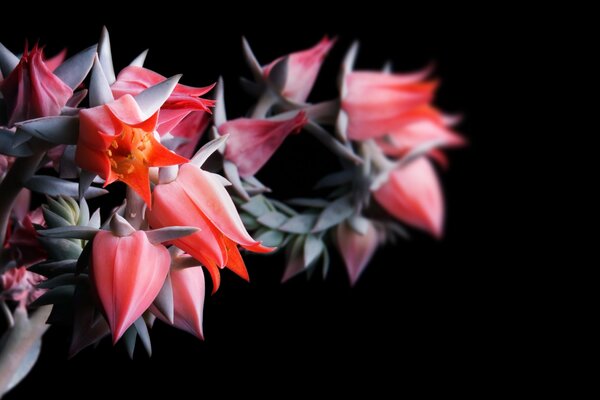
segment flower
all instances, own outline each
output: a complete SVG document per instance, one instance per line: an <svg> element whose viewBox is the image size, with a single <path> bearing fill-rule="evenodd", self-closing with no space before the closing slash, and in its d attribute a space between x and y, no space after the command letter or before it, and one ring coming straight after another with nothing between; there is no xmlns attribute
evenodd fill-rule
<svg viewBox="0 0 600 400"><path fill-rule="evenodd" d="M363 234L358 233L346 223L342 223L338 225L337 230L336 243L344 261L348 275L353 286L358 279L377 249L378 241L378 235L373 224L369 220L367 231Z"/></svg>
<svg viewBox="0 0 600 400"><path fill-rule="evenodd" d="M149 168L156 166L166 166L184 163L188 160L172 152L158 142L154 136L154 132L158 118L158 110L149 117L146 117L132 96L128 94L110 103L92 108L80 110L80 129L75 158L77 164L81 167L100 175L105 181L105 186L117 180L124 182L137 192L150 208L151 204L149 177Z"/></svg>
<svg viewBox="0 0 600 400"><path fill-rule="evenodd" d="M436 81L422 82L427 73L405 74L394 74L361 71L347 73L343 78L342 101L342 111L348 119L346 134L351 140L364 140L394 133L405 128L407 124L424 119L437 118L438 112L428 105L432 100L437 85Z"/></svg>
<svg viewBox="0 0 600 400"><path fill-rule="evenodd" d="M399 220L405 223L428 232L438 238L442 237L444 212L443 196L439 181L431 163L426 157L421 157L392 171L387 182L374 192L374 198L386 211Z"/></svg>
<svg viewBox="0 0 600 400"><path fill-rule="evenodd" d="M5 100L9 118L8 125L12 127L15 123L36 118L60 115L62 109L73 94L73 90L51 71L56 66L56 60L47 65L43 57L43 50L36 45L31 51L25 50L18 64L12 71L0 84L0 90Z"/></svg>
<svg viewBox="0 0 600 400"><path fill-rule="evenodd" d="M92 248L91 276L99 299L112 332L114 343L118 340L131 325L148 309L159 292L169 271L170 261L169 251L162 245L151 243L144 231L135 231L127 236L118 236L112 232L102 230L97 233L93 241Z"/></svg>
<svg viewBox="0 0 600 400"><path fill-rule="evenodd" d="M199 97L210 91L216 84L198 88L177 84L175 88L169 97L162 106L158 120L157 131L162 135L171 131L191 112L200 110L204 112L210 112L210 107L214 107L214 100L206 99ZM136 66L128 66L119 73L116 80L111 86L113 96L117 99L127 94L135 96L148 88L166 80L167 78L155 72L145 68Z"/></svg>
<svg viewBox="0 0 600 400"><path fill-rule="evenodd" d="M285 97L300 104L305 102L315 82L324 59L336 41L332 40L325 36L321 41L311 48L305 50L292 53L287 56L287 73L285 78L285 82L281 94ZM274 67L286 58L286 57L280 57L262 68L265 77L269 77Z"/></svg>
<svg viewBox="0 0 600 400"><path fill-rule="evenodd" d="M289 135L293 133L298 133L307 122L306 112L301 111L291 118L284 120L273 120L240 118L226 122L218 128L220 135L230 134L225 151L225 158L232 161L238 168L240 176L245 177L252 176L258 172L271 157Z"/></svg>
<svg viewBox="0 0 600 400"><path fill-rule="evenodd" d="M28 271L26 267L18 267L16 268L10 268L0 275L0 282L1 286L0 297L1 300L10 300L18 302L20 305L25 306L30 304L44 293L46 289L37 289L38 284L45 280L44 277L35 273Z"/></svg>
<svg viewBox="0 0 600 400"><path fill-rule="evenodd" d="M153 192L154 207L147 212L148 222L153 229L171 226L191 226L199 228L198 232L171 242L195 258L205 266L211 275L213 282L213 294L218 289L220 282L219 268L227 267L245 280L249 279L245 265L237 247L239 245L248 250L255 252L269 252L274 250L263 246L249 235L241 219L231 198L217 175L203 170L189 162L181 166L176 179L170 182L157 185Z"/></svg>

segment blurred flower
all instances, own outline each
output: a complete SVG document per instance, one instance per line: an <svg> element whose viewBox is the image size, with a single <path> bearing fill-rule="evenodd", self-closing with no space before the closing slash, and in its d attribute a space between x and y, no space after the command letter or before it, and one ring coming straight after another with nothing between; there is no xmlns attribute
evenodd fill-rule
<svg viewBox="0 0 600 400"><path fill-rule="evenodd" d="M428 232L438 238L442 237L444 213L443 195L438 178L430 161L425 157L421 157L392 171L387 182L374 192L374 197L379 204L394 217L407 224Z"/></svg>
<svg viewBox="0 0 600 400"><path fill-rule="evenodd" d="M0 275L0 282L1 286L0 297L1 300L9 300L18 302L20 305L25 306L29 305L44 293L46 289L37 289L36 286L46 279L44 277L35 273L28 271L26 267L17 267L15 268L10 268Z"/></svg>
<svg viewBox="0 0 600 400"><path fill-rule="evenodd" d="M241 118L229 121L218 127L219 133L223 135L229 135L225 152L225 158L232 161L238 168L240 176L246 177L255 175L272 156L290 134L299 132L307 122L306 114L302 111L291 118L283 120L272 120Z"/></svg>
<svg viewBox="0 0 600 400"><path fill-rule="evenodd" d="M175 127L169 133L177 139L183 140L183 142L175 147L174 151L178 154L189 159L193 156L197 146L204 133L208 127L211 121L211 115L203 111L192 111Z"/></svg>
<svg viewBox="0 0 600 400"><path fill-rule="evenodd" d="M352 285L354 285L376 251L378 244L378 233L373 225L369 220L367 229L364 234L360 234L346 223L342 223L338 225L337 230L336 243L344 261L348 275Z"/></svg>
<svg viewBox="0 0 600 400"><path fill-rule="evenodd" d="M193 226L201 229L196 233L173 241L172 243L198 260L208 269L213 281L213 293L218 289L220 282L219 269L226 266L245 280L249 279L245 265L237 247L239 245L248 250L255 252L269 252L273 250L263 246L249 235L230 196L224 187L221 179L218 175L205 171L189 162L181 166L176 179L171 182L157 185L153 192L154 208L147 213L150 226L154 229L171 226Z"/></svg>
<svg viewBox="0 0 600 400"><path fill-rule="evenodd" d="M157 109L150 117L145 116L133 97L129 93L110 103L92 108L80 110L80 129L75 159L78 165L101 176L105 181L105 186L117 180L124 182L137 192L150 208L151 206L149 167L182 164L188 160L172 152L158 142L154 136L154 132L159 114Z"/></svg>
<svg viewBox="0 0 600 400"><path fill-rule="evenodd" d="M170 258L168 250L162 244L152 244L148 239L144 231L135 231L127 236L117 236L114 232L101 230L97 233L93 242L92 252L91 275L99 299L112 332L115 343L133 323L148 309L161 289L169 270Z"/></svg>
<svg viewBox="0 0 600 400"><path fill-rule="evenodd" d="M214 84L206 87L197 88L179 84L178 83L166 102L162 105L156 129L161 135L171 131L191 112L200 110L204 112L210 112L210 107L214 107L214 100L199 97L209 92L214 86ZM148 88L166 80L167 78L155 72L145 68L136 66L128 66L119 73L116 80L111 86L114 97L117 99L127 94L134 96Z"/></svg>
<svg viewBox="0 0 600 400"><path fill-rule="evenodd" d="M325 36L321 41L311 48L305 50L292 53L287 56L281 57L275 60L263 67L263 72L265 77L269 77L274 67L288 57L285 81L281 94L285 97L295 102L301 103L305 102L315 82L324 59L336 41L332 40Z"/></svg>
<svg viewBox="0 0 600 400"><path fill-rule="evenodd" d="M42 49L35 45L31 51L25 50L18 64L14 69L0 84L0 90L5 100L9 118L8 125L12 127L15 123L41 117L56 116L60 114L62 109L73 94L72 88L51 72L59 60L52 60L48 66L44 60Z"/></svg>
<svg viewBox="0 0 600 400"><path fill-rule="evenodd" d="M437 118L438 112L428 105L432 100L438 82L422 82L427 73L405 74L393 74L361 71L359 72L350 72L343 77L342 104L342 110L348 118L346 134L351 140L363 140L380 137L404 129L408 124L422 119Z"/></svg>

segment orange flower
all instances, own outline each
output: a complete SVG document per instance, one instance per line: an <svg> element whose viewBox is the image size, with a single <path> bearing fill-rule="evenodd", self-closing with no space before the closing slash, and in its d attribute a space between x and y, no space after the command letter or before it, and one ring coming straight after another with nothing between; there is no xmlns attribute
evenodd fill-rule
<svg viewBox="0 0 600 400"><path fill-rule="evenodd" d="M81 110L80 115L80 129L76 155L76 161L79 166L101 176L105 181L105 186L117 180L124 182L139 194L150 208L151 204L151 197L149 179L149 168L153 167L173 165L184 163L189 160L172 152L158 142L154 135L158 117L158 110L148 117L144 115L134 98L130 95L125 95L115 101L93 108Z"/></svg>

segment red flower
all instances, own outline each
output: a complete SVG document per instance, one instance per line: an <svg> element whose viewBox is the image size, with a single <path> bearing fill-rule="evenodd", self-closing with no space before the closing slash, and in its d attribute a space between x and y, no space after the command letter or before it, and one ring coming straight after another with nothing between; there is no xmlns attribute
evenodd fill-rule
<svg viewBox="0 0 600 400"><path fill-rule="evenodd" d="M119 237L109 231L99 231L93 240L92 254L91 275L101 304L113 335L113 341L116 342L123 334L150 306L159 292L169 271L170 261L169 251L162 245L150 243L144 231L136 231L128 236Z"/></svg>
<svg viewBox="0 0 600 400"><path fill-rule="evenodd" d="M18 302L23 306L29 305L44 293L46 289L37 289L38 284L45 280L44 277L35 273L28 271L26 267L18 267L6 270L0 277L0 282L1 286L0 297L1 300L10 300Z"/></svg>
<svg viewBox="0 0 600 400"><path fill-rule="evenodd" d="M0 84L0 90L6 102L9 119L8 125L12 127L15 123L41 117L56 116L60 114L62 109L73 94L73 90L52 72L56 62L52 61L48 67L43 57L43 50L36 45L29 53L26 48L19 63L14 69Z"/></svg>
<svg viewBox="0 0 600 400"><path fill-rule="evenodd" d="M154 208L148 211L148 222L153 229L171 226L190 226L201 228L198 232L172 241L174 245L188 253L202 263L210 273L213 281L213 293L218 289L220 282L219 269L226 266L241 277L248 280L248 274L243 260L237 247L239 245L248 250L256 252L268 252L272 251L250 237L242 221L230 196L217 176L190 163L181 166L177 178L169 183L157 185L153 192Z"/></svg>
<svg viewBox="0 0 600 400"><path fill-rule="evenodd" d="M265 120L242 118L229 121L219 126L219 133L223 135L229 135L225 152L225 158L232 161L238 168L240 176L246 177L255 175L272 156L290 134L299 132L307 122L306 114L302 111L292 118L285 120Z"/></svg>
<svg viewBox="0 0 600 400"><path fill-rule="evenodd" d="M209 92L215 84L205 87L198 88L177 84L167 101L162 105L158 120L157 131L162 135L169 132L179 124L190 112L199 110L210 113L210 107L214 107L214 100L206 99L199 97ZM164 76L145 68L136 66L128 66L119 73L116 80L111 87L115 100L127 94L135 96L148 88L166 80Z"/></svg>
<svg viewBox="0 0 600 400"><path fill-rule="evenodd" d="M162 145L155 139L154 134L158 118L158 111L148 117L143 114L135 100L131 95L124 95L119 99L107 104L80 111L80 129L75 159L78 165L101 176L105 181L105 186L117 180L124 182L139 194L150 208L151 204L149 177L149 168L156 166L166 166L184 163L188 160L172 152Z"/></svg>

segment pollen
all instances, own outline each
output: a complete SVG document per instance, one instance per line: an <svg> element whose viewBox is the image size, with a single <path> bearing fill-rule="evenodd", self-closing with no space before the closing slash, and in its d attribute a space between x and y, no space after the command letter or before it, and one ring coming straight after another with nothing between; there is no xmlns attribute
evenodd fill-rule
<svg viewBox="0 0 600 400"><path fill-rule="evenodd" d="M110 144L105 152L109 160L112 171L120 178L134 173L141 168L147 168L149 155L152 149L151 132L147 132L139 128L135 128L130 126L124 126L122 131Z"/></svg>

